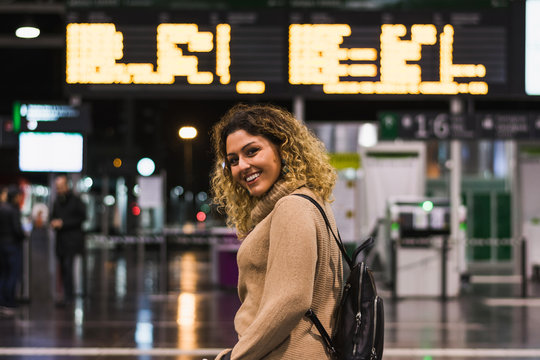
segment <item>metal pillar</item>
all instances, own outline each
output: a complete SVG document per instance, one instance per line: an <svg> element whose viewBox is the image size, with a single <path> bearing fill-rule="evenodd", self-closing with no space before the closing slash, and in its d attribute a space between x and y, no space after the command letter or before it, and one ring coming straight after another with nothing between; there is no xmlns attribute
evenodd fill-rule
<svg viewBox="0 0 540 360"><path fill-rule="evenodd" d="M448 254L448 240L447 236L443 236L442 240L441 257L441 300L446 301L448 297L447 294L447 286L448 281L447 280L448 276L447 272Z"/></svg>
<svg viewBox="0 0 540 360"><path fill-rule="evenodd" d="M306 121L305 120L305 102L303 97L301 96L295 96L293 102L293 113L296 119L297 119L302 122Z"/></svg>
<svg viewBox="0 0 540 360"><path fill-rule="evenodd" d="M523 231L523 206L521 184L521 177L520 152L518 144L515 140L511 140L508 144L509 156L509 178L511 195L512 213L512 244L513 242L512 252L514 267L514 273L518 273L522 275L521 297L527 297L527 273L526 269L527 263L527 240L524 236Z"/></svg>
<svg viewBox="0 0 540 360"><path fill-rule="evenodd" d="M109 207L103 204L100 222L101 224L101 232L104 236L109 235ZM106 174L102 177L101 196L102 201L108 195L109 185L109 178Z"/></svg>
<svg viewBox="0 0 540 360"><path fill-rule="evenodd" d="M135 138L134 140L135 132L135 104L133 98L128 97L124 99L123 106L123 119L126 125L126 132L124 145L127 158L131 160L135 159ZM127 187L127 194L128 204L126 222L126 226L127 234L135 234L138 229L138 222L136 216L131 213L131 205L137 201L133 193L133 189L136 183L136 174L131 172L125 175L125 183Z"/></svg>
<svg viewBox="0 0 540 360"><path fill-rule="evenodd" d="M461 146L461 141L457 140L451 140L450 149L451 160L450 177L450 208L451 212L450 225L450 240L448 245L457 248L462 244L458 244L461 240L459 226L460 222L459 217L459 209L461 205L461 179L462 169ZM464 101L456 96L450 100L450 113L453 115L463 114L464 110ZM443 294L446 294L446 289L444 289ZM446 284L442 284L441 286L446 286Z"/></svg>
<svg viewBox="0 0 540 360"><path fill-rule="evenodd" d="M451 140L451 158L450 181L450 195L451 217L451 233L450 234L453 243L459 238L459 208L461 204L461 174L462 170L461 147L461 142L458 140Z"/></svg>
<svg viewBox="0 0 540 360"><path fill-rule="evenodd" d="M524 237L521 238L520 246L521 270L521 297L523 298L527 298L528 294L528 290L527 285L528 285L527 278L527 239Z"/></svg>

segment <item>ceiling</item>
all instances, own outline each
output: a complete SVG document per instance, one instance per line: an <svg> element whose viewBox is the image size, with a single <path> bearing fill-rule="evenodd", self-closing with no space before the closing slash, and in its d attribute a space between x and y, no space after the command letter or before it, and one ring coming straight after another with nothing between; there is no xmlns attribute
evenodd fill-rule
<svg viewBox="0 0 540 360"><path fill-rule="evenodd" d="M64 45L64 32L65 24L64 20L65 8L64 1L28 1L0 0L0 48L62 48ZM32 22L40 28L41 32L40 36L35 39L20 39L16 38L14 33L18 26L28 22Z"/></svg>

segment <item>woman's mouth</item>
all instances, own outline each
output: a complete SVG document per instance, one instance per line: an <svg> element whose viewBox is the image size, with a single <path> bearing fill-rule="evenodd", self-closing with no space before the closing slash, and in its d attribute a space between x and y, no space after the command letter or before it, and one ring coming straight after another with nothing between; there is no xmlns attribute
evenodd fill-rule
<svg viewBox="0 0 540 360"><path fill-rule="evenodd" d="M247 184L249 184L255 181L261 174L261 172L257 172L257 173L252 174L246 177L245 180Z"/></svg>

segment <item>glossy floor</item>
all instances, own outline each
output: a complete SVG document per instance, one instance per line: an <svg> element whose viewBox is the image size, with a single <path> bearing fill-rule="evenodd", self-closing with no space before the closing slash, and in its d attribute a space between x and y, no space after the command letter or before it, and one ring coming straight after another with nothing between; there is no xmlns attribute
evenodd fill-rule
<svg viewBox="0 0 540 360"><path fill-rule="evenodd" d="M169 251L165 267L160 267L160 252L150 247L143 252L139 248L126 246L115 249L90 251L88 255L87 296L80 297L71 305L59 308L51 302L32 300L28 303L20 305L14 316L0 316L0 359L149 359L212 359L220 349L234 344L236 337L233 325L233 318L239 303L235 289L216 286L212 281L212 265L208 249L204 247L183 247ZM464 288L460 297L443 302L437 299L404 299L393 301L388 292L381 288L386 307L385 359L497 359L540 358L540 284L529 283L527 299L520 299L520 285L515 282L499 283L471 283Z"/></svg>

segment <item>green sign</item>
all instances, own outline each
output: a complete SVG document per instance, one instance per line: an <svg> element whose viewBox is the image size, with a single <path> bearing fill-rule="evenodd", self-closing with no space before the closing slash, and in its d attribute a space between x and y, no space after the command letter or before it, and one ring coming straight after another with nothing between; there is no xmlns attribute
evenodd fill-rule
<svg viewBox="0 0 540 360"><path fill-rule="evenodd" d="M379 124L379 140L395 140L398 135L399 115L394 112L382 112L378 114Z"/></svg>

